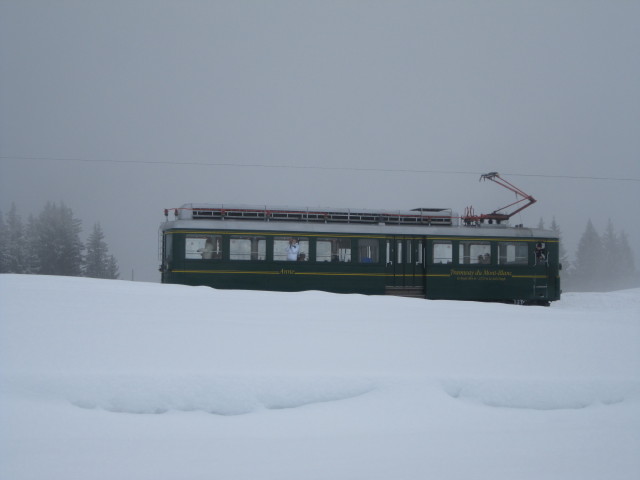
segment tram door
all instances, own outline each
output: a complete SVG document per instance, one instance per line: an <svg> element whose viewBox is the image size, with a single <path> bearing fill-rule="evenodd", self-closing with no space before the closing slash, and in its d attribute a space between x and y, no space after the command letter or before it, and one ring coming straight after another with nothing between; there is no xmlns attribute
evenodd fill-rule
<svg viewBox="0 0 640 480"><path fill-rule="evenodd" d="M416 290L420 288L424 289L425 281L425 249L426 243L424 238L414 237L409 238L397 236L386 239L386 263L387 285L393 287L407 287Z"/></svg>

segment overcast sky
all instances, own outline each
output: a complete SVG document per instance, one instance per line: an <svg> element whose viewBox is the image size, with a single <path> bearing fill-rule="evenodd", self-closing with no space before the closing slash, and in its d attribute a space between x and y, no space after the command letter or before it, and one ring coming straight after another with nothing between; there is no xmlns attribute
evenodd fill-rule
<svg viewBox="0 0 640 480"><path fill-rule="evenodd" d="M432 1L428 0L360 1L68 1L0 0L0 210L6 213L14 201L22 215L38 214L47 201L65 202L83 222L84 236L100 221L124 279L158 281L157 236L163 209L193 202L382 208L449 207L461 213L467 205L486 213L514 201L513 194L489 182L478 182L479 174L496 170L539 201L513 220L534 227L542 217L548 226L554 216L572 254L589 218L602 233L609 217L618 230L626 230L640 264L640 1Z"/></svg>

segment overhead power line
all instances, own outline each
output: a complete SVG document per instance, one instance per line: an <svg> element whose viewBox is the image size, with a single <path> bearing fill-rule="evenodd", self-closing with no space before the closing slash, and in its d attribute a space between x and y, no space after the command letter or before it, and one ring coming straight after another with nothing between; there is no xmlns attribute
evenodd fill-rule
<svg viewBox="0 0 640 480"><path fill-rule="evenodd" d="M273 164L247 163L210 162L189 161L185 162L154 160L135 160L101 159L69 157L46 157L24 156L0 156L1 160L17 160L61 162L99 163L114 164L128 164L186 166L217 167L250 168L305 170L316 170L339 171L398 173L428 174L465 175L481 175L487 172L446 170L389 168L334 166ZM501 172L505 175L511 176L553 178L583 180L598 180L611 181L640 182L640 178L626 177L628 178L617 177L562 175L521 173L513 172Z"/></svg>

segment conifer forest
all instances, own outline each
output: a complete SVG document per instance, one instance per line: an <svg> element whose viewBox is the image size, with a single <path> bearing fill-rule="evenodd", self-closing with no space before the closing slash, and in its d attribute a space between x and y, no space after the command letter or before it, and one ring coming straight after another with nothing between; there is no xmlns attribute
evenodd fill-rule
<svg viewBox="0 0 640 480"><path fill-rule="evenodd" d="M29 215L25 222L14 203L6 214L0 211L0 273L40 274L45 275L78 276L109 279L117 279L119 275L117 259L110 253L105 239L105 235L99 223L95 223L85 243L81 240L82 226L81 220L75 217L71 208L62 203L47 202L38 215Z"/></svg>

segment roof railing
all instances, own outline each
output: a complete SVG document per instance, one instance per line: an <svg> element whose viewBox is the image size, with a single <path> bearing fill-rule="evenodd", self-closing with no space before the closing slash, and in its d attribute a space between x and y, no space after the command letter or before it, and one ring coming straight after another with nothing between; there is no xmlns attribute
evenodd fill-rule
<svg viewBox="0 0 640 480"><path fill-rule="evenodd" d="M337 209L311 209L284 207L252 206L197 205L189 204L173 210L177 219L240 220L298 222L364 224L417 225L421 226L430 225L440 225L449 226L454 224L454 218L451 209L433 208L420 208L409 211L392 211ZM167 218L169 210L165 210Z"/></svg>

